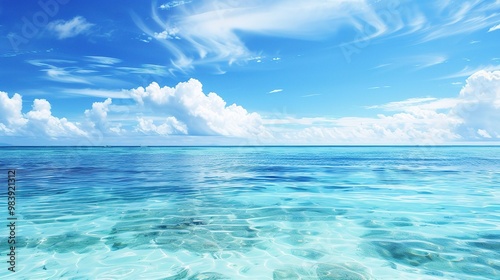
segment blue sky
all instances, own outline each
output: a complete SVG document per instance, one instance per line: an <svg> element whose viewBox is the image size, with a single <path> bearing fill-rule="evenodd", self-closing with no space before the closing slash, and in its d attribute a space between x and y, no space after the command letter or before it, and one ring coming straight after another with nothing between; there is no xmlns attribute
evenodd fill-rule
<svg viewBox="0 0 500 280"><path fill-rule="evenodd" d="M377 1L373 0L259 1L102 1L41 0L37 1L1 1L0 9L0 143L24 145L182 145L353 144L415 144L498 143L500 138L500 30L500 1Z"/></svg>

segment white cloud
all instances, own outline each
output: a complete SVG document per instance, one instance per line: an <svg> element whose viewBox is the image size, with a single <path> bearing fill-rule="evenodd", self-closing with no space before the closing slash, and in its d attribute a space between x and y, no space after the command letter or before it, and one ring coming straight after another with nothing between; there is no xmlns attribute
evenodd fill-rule
<svg viewBox="0 0 500 280"><path fill-rule="evenodd" d="M423 108L432 110L445 109L449 109L453 107L457 102L453 99L440 99L429 97L423 98L412 98L402 101L391 102L386 104L381 105L369 106L365 108L370 109L383 109L387 111L410 111L416 108Z"/></svg>
<svg viewBox="0 0 500 280"><path fill-rule="evenodd" d="M139 74L165 76L170 74L169 69L164 66L152 64L143 64L138 67L114 66L122 60L116 58L99 56L88 56L82 61L72 61L52 59L27 60L28 63L41 68L40 71L46 73L45 79L57 82L67 83L90 84L94 86L109 86L129 85L130 81L125 79L131 74ZM115 95L121 91L119 90L112 95L106 96L98 95L108 90L89 89L87 95L87 90L79 90L73 90L72 93L94 96L111 97L119 97ZM83 63L90 62L86 64Z"/></svg>
<svg viewBox="0 0 500 280"><path fill-rule="evenodd" d="M44 99L35 99L31 110L25 114L22 113L22 98L19 94L15 94L11 99L5 92L0 92L0 124L0 135L23 136L47 137L49 139L56 139L59 137L86 137L86 132L79 128L79 124L70 122L65 118L59 118L52 116L50 103Z"/></svg>
<svg viewBox="0 0 500 280"><path fill-rule="evenodd" d="M72 19L67 21L59 20L51 22L47 25L47 29L55 33L59 39L64 39L74 37L78 35L87 33L91 28L94 24L87 22L86 18L79 16L77 16Z"/></svg>
<svg viewBox="0 0 500 280"><path fill-rule="evenodd" d="M475 67L471 67L467 66L461 70L455 73L445 76L438 78L439 79L450 79L468 77L480 71L495 71L500 70L500 65L480 65L482 66Z"/></svg>
<svg viewBox="0 0 500 280"><path fill-rule="evenodd" d="M298 125L302 126L325 125L330 125L335 124L339 121L335 119L326 118L322 117L307 118L307 117L300 118L296 118L288 116L282 116L278 118L267 118L263 119L263 123L267 125Z"/></svg>
<svg viewBox="0 0 500 280"><path fill-rule="evenodd" d="M17 130L25 125L27 121L22 115L21 111L22 107L22 98L18 93L14 94L12 98L9 98L8 94L0 91L0 131L8 135L15 133Z"/></svg>
<svg viewBox="0 0 500 280"><path fill-rule="evenodd" d="M171 25L177 27L175 34L184 40L170 40L162 43L174 58L172 64L184 71L200 64L212 64L243 62L255 55L256 50L252 50L245 41L245 34L261 35L271 37L283 37L301 40L324 40L335 39L331 42L340 46L362 44L369 44L370 40L393 36L406 36L410 34L420 36L422 42L473 32L498 23L497 9L499 5L474 0L451 4L439 4L437 10L434 3L405 1L394 4L383 1L356 0L320 1L296 0L297 1L277 0L269 2L256 0L241 1L227 0L209 0L200 2L190 8L176 11L175 16L166 19L158 14L157 9L152 9L151 17L158 26L146 25L137 15L134 19L135 23L144 33L161 41L172 36L168 31ZM419 67L424 68L445 62L447 58L443 56L436 56L422 62ZM352 37L334 37L340 29L351 29ZM160 6L160 9L169 9L185 2L175 1Z"/></svg>
<svg viewBox="0 0 500 280"><path fill-rule="evenodd" d="M262 61L262 59L266 58L260 55L257 56L251 56L246 59L246 61L254 61L258 63L261 63Z"/></svg>
<svg viewBox="0 0 500 280"><path fill-rule="evenodd" d="M155 137L173 135L168 139L185 139L176 137L190 137L197 136L224 137L253 144L435 144L473 141L500 141L500 127L498 123L500 116L500 71L479 71L468 78L457 97L451 98L436 98L430 97L416 98L368 107L367 108L384 110L375 117L311 118L296 118L286 115L271 117L248 111L244 108L235 104L229 105L216 93L204 93L200 82L194 79L178 84L174 87L160 87L157 83L121 92L129 97L116 104L109 98L101 102L94 102L90 108L84 112L85 123L71 122L64 118L52 116L50 103L43 99L35 99L31 110L23 115L22 110L22 98L18 93L9 98L8 93L0 92L0 134L11 136L36 136L54 139L69 137L86 139L94 135L109 137L120 134L122 138L110 144L121 144L125 138L132 145L140 136ZM162 138L158 138L158 144L165 143ZM230 143L225 141L219 143Z"/></svg>
<svg viewBox="0 0 500 280"><path fill-rule="evenodd" d="M451 114L460 118L462 122L458 129L460 134L467 139L475 139L479 137L484 137L488 135L498 138L500 134L500 126L498 125L500 118L500 71L489 72L487 71L479 71L471 76L466 80L466 84L462 89L459 96L457 105L453 108ZM481 133L478 131L484 131Z"/></svg>
<svg viewBox="0 0 500 280"><path fill-rule="evenodd" d="M84 113L88 120L88 124L91 130L96 130L101 133L106 134L111 132L113 134L120 134L125 131L121 129L121 124L117 124L113 125L108 121L108 115L112 102L112 98L108 98L102 102L94 102L91 109L85 110Z"/></svg>
<svg viewBox="0 0 500 280"><path fill-rule="evenodd" d="M169 74L169 70L165 66L153 64L142 64L141 67L118 67L115 69L127 71L127 73L140 74L153 75L164 76Z"/></svg>
<svg viewBox="0 0 500 280"><path fill-rule="evenodd" d="M473 99L474 100L480 100L486 102L491 102L495 108L500 108L500 71L495 71L491 72L483 70L475 73L469 77L466 81L466 85L460 92L460 97L467 100Z"/></svg>
<svg viewBox="0 0 500 280"><path fill-rule="evenodd" d="M426 55L421 55L405 57L401 57L394 59L394 62L390 63L382 64L375 67L372 69L389 68L393 68L402 67L402 66L406 67L410 66L415 67L416 70L421 70L430 67L445 63L448 58L446 55L440 54L424 54Z"/></svg>
<svg viewBox="0 0 500 280"><path fill-rule="evenodd" d="M190 3L192 2L190 1L184 1L180 0L182 1L173 1L160 5L159 9L160 8L162 10L167 10L180 6Z"/></svg>
<svg viewBox="0 0 500 280"><path fill-rule="evenodd" d="M98 123L102 123L106 118L109 111L109 106L110 106L112 102L111 98L107 98L104 102L94 102L92 106L92 109L88 110L85 111L85 115L93 121L93 122Z"/></svg>
<svg viewBox="0 0 500 280"><path fill-rule="evenodd" d="M163 31L159 33L154 32L154 37L157 39L180 39L180 38L177 34L179 33L179 29L175 27L174 28L170 28Z"/></svg>
<svg viewBox="0 0 500 280"><path fill-rule="evenodd" d="M498 24L494 26L489 29L488 32L497 31L495 30L500 30L500 24Z"/></svg>
<svg viewBox="0 0 500 280"><path fill-rule="evenodd" d="M59 82L68 83L76 83L91 84L89 81L70 72L63 68L57 67L53 67L43 70L47 73L48 79Z"/></svg>
<svg viewBox="0 0 500 280"><path fill-rule="evenodd" d="M75 95L90 96L94 97L111 98L130 98L130 93L129 95L128 90L114 90L94 89L86 88L84 89L67 89L63 90L63 92L68 94Z"/></svg>
<svg viewBox="0 0 500 280"><path fill-rule="evenodd" d="M390 88L391 86L386 85L384 86L375 86L367 88L370 90L373 90L385 88Z"/></svg>
<svg viewBox="0 0 500 280"><path fill-rule="evenodd" d="M269 93L269 94L278 93L283 91L283 89L273 89L275 90L271 90Z"/></svg>
<svg viewBox="0 0 500 280"><path fill-rule="evenodd" d="M308 94L306 95L300 96L304 98L310 97L319 96L322 94Z"/></svg>
<svg viewBox="0 0 500 280"><path fill-rule="evenodd" d="M346 117L338 119L312 118L295 119L282 117L274 120L265 119L264 123L274 134L274 138L296 144L398 144L431 144L452 143L456 141L474 142L475 141L500 140L500 127L497 122L500 118L500 71L489 72L484 70L475 73L466 80L466 84L456 98L436 98L430 97L416 98L368 107L370 109L382 109L386 111L399 111L391 115L379 114L377 118L366 118Z"/></svg>
<svg viewBox="0 0 500 280"><path fill-rule="evenodd" d="M437 65L446 62L447 58L446 56L442 55L428 55L424 56L417 57L414 59L418 62L417 67L419 69L421 69Z"/></svg>
<svg viewBox="0 0 500 280"><path fill-rule="evenodd" d="M41 71L46 73L46 79L53 81L65 83L73 83L90 84L92 83L78 72L84 70L72 65L76 62L72 61L58 60L44 59L46 60L28 60L27 62L33 65L38 67L42 67ZM55 64L63 64L65 67L53 65Z"/></svg>
<svg viewBox="0 0 500 280"><path fill-rule="evenodd" d="M385 115L381 114L376 118L347 117L336 119L315 118L303 119L280 119L269 123L268 125L278 143L299 144L344 144L348 145L355 144L437 144L450 142L461 138L454 131L454 127L460 120L449 118L446 114L424 109L415 109L409 111L392 115Z"/></svg>
<svg viewBox="0 0 500 280"><path fill-rule="evenodd" d="M32 110L26 114L27 121L26 126L26 131L35 136L46 136L50 138L67 137L78 136L82 137L88 134L79 128L77 124L70 122L65 118L59 118L52 116L51 109L51 105L46 99L35 99L32 106Z"/></svg>
<svg viewBox="0 0 500 280"><path fill-rule="evenodd" d="M392 63L383 63L385 64L380 64L372 68L372 69L376 69L385 68L389 66L391 66L394 64Z"/></svg>
<svg viewBox="0 0 500 280"><path fill-rule="evenodd" d="M255 1L227 1L206 1L195 6L189 10L184 10L169 20L169 25L153 10L152 18L162 30L156 31L151 27L146 26L140 17L133 18L137 25L146 34L161 40L168 38L168 27L171 23L179 29L175 34L184 39L182 43L170 42L163 42L164 46L170 51L175 58L172 63L183 70L199 63L215 63L226 62L230 64L239 61L245 61L253 55L253 51L249 50L240 36L241 32L292 38L303 40L320 40L332 34L341 27L346 25L354 29L366 39L372 38L384 34L388 28L366 0L314 1L301 0L292 2L283 0L269 2Z"/></svg>
<svg viewBox="0 0 500 280"><path fill-rule="evenodd" d="M178 120L186 125L191 134L198 135L219 135L235 137L251 137L266 134L266 129L262 124L262 120L260 115L256 113L249 113L242 107L235 104L227 106L225 101L219 96L213 92L206 94L202 92L202 84L197 80L191 78L188 82L180 83L175 88L167 87L161 87L156 83L152 83L147 88L140 87L130 91L131 96L135 99L137 103L156 112L161 112L174 117Z"/></svg>
<svg viewBox="0 0 500 280"><path fill-rule="evenodd" d="M486 138L491 139L492 137L487 131L482 129L478 129L477 132L478 135L484 138Z"/></svg>
<svg viewBox="0 0 500 280"><path fill-rule="evenodd" d="M438 21L428 23L426 27L422 29L424 36L422 40L423 42L466 33L471 33L488 27L492 24L498 21L497 13L498 5L490 2L479 1L471 0L473 1L450 2L451 4L442 5L435 17Z"/></svg>
<svg viewBox="0 0 500 280"><path fill-rule="evenodd" d="M122 60L117 58L102 56L86 56L87 59L91 62L97 63L100 64L111 65L116 64L121 62Z"/></svg>
<svg viewBox="0 0 500 280"><path fill-rule="evenodd" d="M160 125L155 125L153 119L138 118L139 123L136 127L136 131L148 134L152 133L164 136L174 134L188 134L188 130L187 126L183 123L179 121L174 117L167 117L164 123Z"/></svg>

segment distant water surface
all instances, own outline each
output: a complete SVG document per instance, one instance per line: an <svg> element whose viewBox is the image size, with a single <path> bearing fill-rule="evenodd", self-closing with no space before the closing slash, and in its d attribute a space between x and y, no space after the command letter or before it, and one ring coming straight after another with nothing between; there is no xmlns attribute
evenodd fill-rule
<svg viewBox="0 0 500 280"><path fill-rule="evenodd" d="M18 279L474 279L500 279L500 147L133 147L90 148L79 147L1 147L0 152L0 177L6 183L7 169L17 169L17 271L13 276L7 269L7 229L0 235L2 250L0 277L14 276ZM7 209L3 207L0 218L6 225ZM8 197L1 191L0 201L5 206Z"/></svg>

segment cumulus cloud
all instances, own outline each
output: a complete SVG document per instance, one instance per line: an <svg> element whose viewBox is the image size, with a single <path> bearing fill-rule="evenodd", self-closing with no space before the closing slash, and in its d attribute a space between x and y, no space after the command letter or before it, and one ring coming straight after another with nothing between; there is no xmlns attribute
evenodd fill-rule
<svg viewBox="0 0 500 280"><path fill-rule="evenodd" d="M455 139L465 141L489 140L490 139L496 140L500 139L500 126L497 124L500 119L500 71L491 71L481 70L470 76L466 81L465 85L461 90L458 96L454 98L412 98L407 100L395 102L391 102L387 104L369 107L370 109L379 108L388 111L403 111L390 117L391 121L398 124L398 119L403 121L407 124L411 124L415 118L429 121L424 127L447 129L450 133L440 134L450 136L450 138L442 138L448 141Z"/></svg>
<svg viewBox="0 0 500 280"><path fill-rule="evenodd" d="M14 94L12 98L9 98L8 94L0 91L0 131L8 135L13 133L26 124L27 120L23 116L21 112L22 108L22 97L18 93Z"/></svg>
<svg viewBox="0 0 500 280"><path fill-rule="evenodd" d="M212 92L205 94L202 90L202 85L197 79L191 79L187 82L180 83L175 87L160 87L157 83L153 82L146 88L140 87L130 91L131 96L140 104L157 112L167 113L186 125L192 135L219 135L235 137L250 137L265 134L266 130L262 123L261 115L254 113L250 113L242 107L235 104L227 106L226 102L218 95Z"/></svg>
<svg viewBox="0 0 500 280"><path fill-rule="evenodd" d="M72 136L76 135L80 136L84 136L87 134L79 128L74 124L70 122L65 118L60 119L56 117L52 116L50 103L44 99L35 99L33 103L32 110L27 113L26 116L28 120L28 124L31 132L37 135L45 135L53 138L61 136Z"/></svg>
<svg viewBox="0 0 500 280"><path fill-rule="evenodd" d="M51 110L51 105L46 99L35 99L31 110L25 114L22 113L22 97L16 93L11 99L5 92L0 92L0 134L11 136L28 136L46 137L50 139L56 139L59 137L84 137L88 133L79 128L79 124L70 122L65 118L58 118L53 116Z"/></svg>
<svg viewBox="0 0 500 280"><path fill-rule="evenodd" d="M367 118L347 117L336 119L314 118L281 118L272 120L264 119L265 123L274 134L278 141L297 144L395 144L431 144L452 143L456 141L470 142L479 141L500 141L500 127L497 122L500 118L500 71L483 71L471 75L466 81L465 85L457 96L453 98L435 98L431 97L415 98L367 107L369 109L381 109L391 114L380 114L375 118Z"/></svg>
<svg viewBox="0 0 500 280"><path fill-rule="evenodd" d="M46 99L35 99L32 106L32 110L26 114L27 122L27 130L31 134L37 136L46 136L50 138L79 136L86 136L86 133L77 126L78 125L68 121L66 118L59 118L52 116L51 109L51 105Z"/></svg>
<svg viewBox="0 0 500 280"><path fill-rule="evenodd" d="M102 131L106 131L109 129L107 120L107 116L109 111L109 107L112 103L112 99L111 98L107 98L104 102L94 102L91 109L85 110L84 114L88 119L90 121L90 125L94 128L98 129Z"/></svg>
<svg viewBox="0 0 500 280"><path fill-rule="evenodd" d="M500 141L500 127L498 123L500 116L500 71L479 71L468 78L457 97L440 99L431 97L415 98L367 107L371 109L383 110L375 117L309 118L295 118L288 116L264 117L255 112L249 112L241 106L235 104L229 105L216 93L204 93L200 81L193 79L178 84L174 87L161 86L153 81L149 86L120 91L129 99L119 99L118 105L110 98L93 103L91 107L83 112L83 123L75 122L53 116L51 110L51 105L46 99L35 99L31 109L26 113L22 113L22 96L15 93L11 98L6 92L0 92L0 135L15 136L35 136L53 139L68 137L87 139L98 132L103 136L119 136L125 139L137 139L141 136L158 137L158 144L162 143L163 136L176 135L180 137L207 136L226 137L223 139L242 139L252 144L433 144L474 141ZM111 144L121 144L121 140Z"/></svg>
<svg viewBox="0 0 500 280"><path fill-rule="evenodd" d="M180 39L180 38L177 34L179 33L179 29L174 27L175 28L170 28L163 31L159 33L154 33L154 37L157 39Z"/></svg>
<svg viewBox="0 0 500 280"><path fill-rule="evenodd" d="M150 135L170 135L175 134L201 136L221 136L241 138L255 138L270 134L263 124L260 114L249 112L242 107L235 104L228 105L220 96L213 92L205 94L202 89L202 84L197 80L191 78L188 82L180 83L174 87L160 87L157 83L153 83L145 88L141 87L130 90L122 90L121 93L129 98L129 103L125 105L113 105L113 101L110 97L102 101L94 102L91 107L83 112L85 122L79 123L71 122L64 118L58 118L52 115L50 103L44 99L35 99L31 111L22 114L22 97L16 93L11 99L5 92L0 92L0 134L6 135L31 136L45 136L51 139L59 137L88 137L94 134L102 136L111 135L122 135L126 137L134 137L138 132ZM116 121L117 114L122 117L121 121ZM128 119L123 113L127 111Z"/></svg>
<svg viewBox="0 0 500 280"><path fill-rule="evenodd" d="M500 139L500 127L499 123L500 117L500 71L495 71L491 72L485 71L479 71L468 78L465 85L460 92L457 105L452 110L451 114L460 118L462 122L458 129L461 135L469 139L493 138Z"/></svg>
<svg viewBox="0 0 500 280"><path fill-rule="evenodd" d="M437 144L444 143L460 139L460 136L455 133L454 127L459 121L454 118L450 118L447 114L425 109L413 108L413 109L391 115L380 114L375 118L346 117L337 119L290 119L287 123L296 126L292 129L283 126L283 122L278 120L279 125L272 128L271 129L275 134L276 141L285 141L285 143L298 144L415 144Z"/></svg>
<svg viewBox="0 0 500 280"><path fill-rule="evenodd" d="M51 31L60 39L64 39L74 37L78 35L87 33L91 28L94 24L88 22L83 16L77 16L72 19L67 21L62 20L58 20L51 22L47 25L47 29Z"/></svg>
<svg viewBox="0 0 500 280"><path fill-rule="evenodd" d="M148 134L152 133L164 136L174 134L188 134L187 126L183 123L179 121L174 117L167 117L163 123L159 125L155 125L153 119L138 118L138 124L136 127L136 131L142 132Z"/></svg>

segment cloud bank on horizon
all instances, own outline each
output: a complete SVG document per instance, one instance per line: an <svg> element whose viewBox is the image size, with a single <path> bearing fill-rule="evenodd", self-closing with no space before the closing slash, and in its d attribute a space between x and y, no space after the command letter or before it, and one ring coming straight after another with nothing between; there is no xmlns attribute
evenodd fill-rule
<svg viewBox="0 0 500 280"><path fill-rule="evenodd" d="M73 142L87 139L91 143L98 145L114 145L122 143L123 138L139 139L146 137L137 144L161 144L165 137L182 135L201 136L223 136L233 138L235 143L263 144L439 144L456 142L500 140L500 71L489 72L479 71L468 78L457 96L453 98L415 98L371 107L379 107L394 114L380 114L375 118L346 117L338 118L274 118L264 117L255 112L249 112L244 108L235 104L229 105L218 95L212 92L204 94L200 80L192 79L178 84L174 87L161 87L155 81L145 88L141 87L131 89L125 92L131 102L127 105L114 105L111 97L101 102L94 102L90 108L84 111L80 122L74 122L52 115L50 102L44 99L35 99L29 112L23 113L22 96L16 93L10 97L6 92L0 92L0 135L50 139L57 143L58 138Z"/></svg>
<svg viewBox="0 0 500 280"><path fill-rule="evenodd" d="M0 3L0 74L0 145L258 145L413 144L500 143L500 57L498 53L500 28L500 1L461 1L371 0L265 1L261 0L136 1L85 1L42 0L30 2L9 1Z"/></svg>

